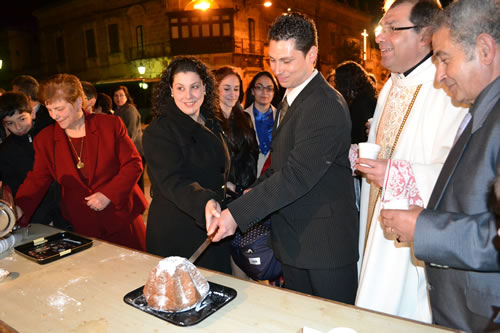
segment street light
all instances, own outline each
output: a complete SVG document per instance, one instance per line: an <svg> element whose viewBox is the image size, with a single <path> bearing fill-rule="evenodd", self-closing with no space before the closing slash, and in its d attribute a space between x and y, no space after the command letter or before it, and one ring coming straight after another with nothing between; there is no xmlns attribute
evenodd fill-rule
<svg viewBox="0 0 500 333"><path fill-rule="evenodd" d="M3 60L1 58L0 60L0 69L1 69L3 64Z"/></svg>
<svg viewBox="0 0 500 333"><path fill-rule="evenodd" d="M137 67L139 74L143 75L144 73L145 75L146 68L142 63Z"/></svg>
<svg viewBox="0 0 500 333"><path fill-rule="evenodd" d="M219 8L218 4L215 1L211 0L192 0L185 6L184 10L200 10L205 11L209 9Z"/></svg>

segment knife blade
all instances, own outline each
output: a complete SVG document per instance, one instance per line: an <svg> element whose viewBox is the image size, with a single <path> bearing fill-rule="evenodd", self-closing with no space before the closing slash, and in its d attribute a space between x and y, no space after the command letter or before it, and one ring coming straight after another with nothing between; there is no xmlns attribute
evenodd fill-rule
<svg viewBox="0 0 500 333"><path fill-rule="evenodd" d="M200 246L192 255L188 260L190 262L194 264L194 263L205 250L211 244L213 236L215 235L218 229L218 227L211 235L207 236L207 238Z"/></svg>

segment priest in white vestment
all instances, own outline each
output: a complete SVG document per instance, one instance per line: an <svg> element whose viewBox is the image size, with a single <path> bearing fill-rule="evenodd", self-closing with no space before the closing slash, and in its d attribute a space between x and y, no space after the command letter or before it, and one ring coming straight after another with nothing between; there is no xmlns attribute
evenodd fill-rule
<svg viewBox="0 0 500 333"><path fill-rule="evenodd" d="M410 21L410 14L415 6L412 2L396 1L381 20L381 31L376 40L380 47L382 55L382 64L393 73L380 92L370 131L368 141L379 144L381 148L376 165L365 160L370 165L382 169L382 178L386 170L387 160L403 161L417 188L419 203L426 205L438 175L452 145L458 128L468 110L453 106L450 98L445 91L434 85L435 67L431 59L430 33L424 29L416 31L418 24ZM358 290L355 305L360 307L430 323L431 319L424 264L415 259L412 249L412 243L399 243L396 235L385 234L379 220L384 181L369 181L363 178L360 213L360 236L359 240L360 260L360 273ZM361 166L355 165L359 171L369 173L371 169Z"/></svg>

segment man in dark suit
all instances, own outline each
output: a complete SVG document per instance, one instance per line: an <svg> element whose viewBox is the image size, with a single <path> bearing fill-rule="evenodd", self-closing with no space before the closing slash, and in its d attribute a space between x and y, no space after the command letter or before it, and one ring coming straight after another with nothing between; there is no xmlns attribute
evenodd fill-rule
<svg viewBox="0 0 500 333"><path fill-rule="evenodd" d="M33 129L33 135L37 134L44 128L49 125L54 123L54 121L50 116L46 107L38 101L38 96L37 98L39 84L37 80L33 77L28 75L20 75L15 78L12 82L13 90L15 92L21 92L27 95L32 109Z"/></svg>
<svg viewBox="0 0 500 333"><path fill-rule="evenodd" d="M314 68L318 53L317 33L314 21L299 13L286 13L276 19L269 31L269 56L271 68L286 92L276 120L271 147L271 165L258 180L251 191L231 203L219 214L220 208L212 201L207 204L207 230L209 235L219 228L212 240L216 241L233 234L238 226L243 232L270 214L272 224L271 243L276 256L282 264L285 287L294 290L347 303L353 304L357 287L358 225L351 172L348 159L351 125L348 108L342 96L332 88L320 73Z"/></svg>
<svg viewBox="0 0 500 333"><path fill-rule="evenodd" d="M494 185L497 169L500 165L500 20L500 0L459 0L448 6L442 15L435 20L432 42L437 62L436 81L447 86L455 101L471 104L469 120L464 122L436 183L427 208L412 206L409 211L383 210L381 216L387 232L400 235L400 241L414 241L415 257L425 261L430 285L430 297L434 323L471 332L499 332L500 324L495 322L500 307L500 264L498 250L497 230L500 225L500 217L495 212L496 201Z"/></svg>

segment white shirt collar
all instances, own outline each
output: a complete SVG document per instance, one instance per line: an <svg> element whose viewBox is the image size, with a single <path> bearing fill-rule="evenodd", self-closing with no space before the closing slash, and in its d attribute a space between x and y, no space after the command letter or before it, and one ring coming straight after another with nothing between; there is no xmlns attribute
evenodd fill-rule
<svg viewBox="0 0 500 333"><path fill-rule="evenodd" d="M318 71L317 69L314 69L310 76L302 83L296 87L291 89L287 89L285 95L287 99L288 105L291 106L293 102L300 93L315 76L317 75Z"/></svg>

